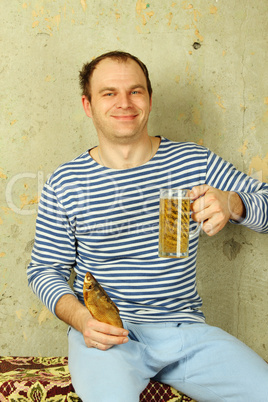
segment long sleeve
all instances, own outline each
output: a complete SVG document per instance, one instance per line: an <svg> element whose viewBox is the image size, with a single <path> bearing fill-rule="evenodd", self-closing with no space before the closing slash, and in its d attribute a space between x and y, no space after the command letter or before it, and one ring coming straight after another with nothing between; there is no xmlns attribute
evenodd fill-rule
<svg viewBox="0 0 268 402"><path fill-rule="evenodd" d="M263 233L268 233L268 184L260 182L235 169L235 167L230 163L225 161L215 154L208 150L208 160L206 182L209 185L224 191L233 191L240 195L246 210L246 218L239 223L255 231ZM234 223L238 222L230 221Z"/></svg>
<svg viewBox="0 0 268 402"><path fill-rule="evenodd" d="M75 263L76 254L75 239L73 234L64 209L57 197L52 187L47 183L43 190L39 205L38 215L36 223L36 229L35 242L32 253L32 259L27 271L28 281L33 291L49 309L49 310L55 314L55 306L60 297L65 294L74 294L67 282L70 277L71 270Z"/></svg>

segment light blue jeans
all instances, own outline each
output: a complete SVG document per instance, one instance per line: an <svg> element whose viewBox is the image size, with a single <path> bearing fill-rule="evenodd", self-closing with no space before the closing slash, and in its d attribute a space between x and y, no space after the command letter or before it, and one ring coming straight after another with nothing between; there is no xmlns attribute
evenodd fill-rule
<svg viewBox="0 0 268 402"><path fill-rule="evenodd" d="M69 335L69 367L76 392L84 402L138 402L140 393L144 390L151 378L155 379L168 384L200 402L268 402L268 364L244 344L221 329L204 324L178 324L173 323L159 324L134 324L124 321L124 327L129 330L129 343L115 346L106 351L86 347L82 334L71 328Z"/></svg>

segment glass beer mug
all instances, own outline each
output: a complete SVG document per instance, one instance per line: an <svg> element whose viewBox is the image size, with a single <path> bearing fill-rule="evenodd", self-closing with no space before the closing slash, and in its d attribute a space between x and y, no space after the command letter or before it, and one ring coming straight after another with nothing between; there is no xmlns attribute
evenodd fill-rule
<svg viewBox="0 0 268 402"><path fill-rule="evenodd" d="M189 239L199 235L202 225L200 223L195 230L190 232L190 190L186 189L168 188L170 189L160 189L160 200L159 223L159 257L182 258L188 257L189 253Z"/></svg>

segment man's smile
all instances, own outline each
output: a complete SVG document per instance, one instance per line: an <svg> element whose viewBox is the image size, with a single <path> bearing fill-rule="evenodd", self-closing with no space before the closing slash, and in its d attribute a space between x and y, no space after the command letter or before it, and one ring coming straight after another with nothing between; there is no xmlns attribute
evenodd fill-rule
<svg viewBox="0 0 268 402"><path fill-rule="evenodd" d="M117 119L115 120L126 121L131 121L135 119L138 115L139 114L133 114L129 115L111 115L111 117Z"/></svg>

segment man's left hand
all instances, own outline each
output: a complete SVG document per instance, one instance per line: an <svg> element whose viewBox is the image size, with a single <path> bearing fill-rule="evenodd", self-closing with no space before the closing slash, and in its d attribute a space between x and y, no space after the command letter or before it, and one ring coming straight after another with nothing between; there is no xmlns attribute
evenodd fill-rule
<svg viewBox="0 0 268 402"><path fill-rule="evenodd" d="M192 214L192 218L197 222L203 222L203 231L210 236L214 235L222 229L230 219L241 221L245 216L245 208L243 203L238 194L234 192L224 191L205 185L193 187L190 193L190 198L195 201L191 204Z"/></svg>

